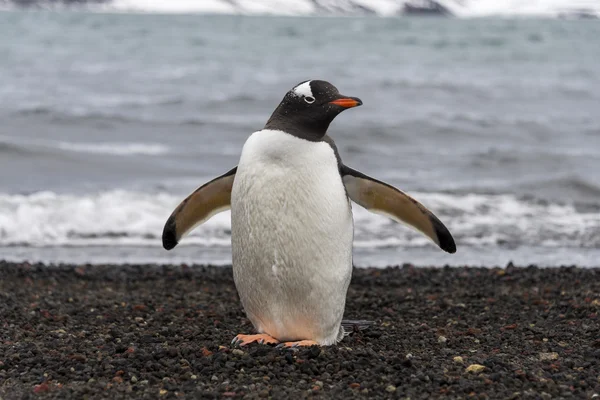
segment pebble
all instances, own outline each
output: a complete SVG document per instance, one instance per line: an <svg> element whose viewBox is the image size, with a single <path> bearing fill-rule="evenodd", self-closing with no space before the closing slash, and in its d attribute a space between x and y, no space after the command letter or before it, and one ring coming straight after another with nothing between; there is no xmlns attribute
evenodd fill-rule
<svg viewBox="0 0 600 400"><path fill-rule="evenodd" d="M482 365L478 364L471 364L466 368L466 372L475 373L479 373L485 370L486 367Z"/></svg>
<svg viewBox="0 0 600 400"><path fill-rule="evenodd" d="M460 356L455 356L453 359L454 363L460 364L464 364L464 361L462 357Z"/></svg>
<svg viewBox="0 0 600 400"><path fill-rule="evenodd" d="M559 357L558 353L554 352L546 352L544 353L539 353L539 357L541 361L550 361L557 360Z"/></svg>

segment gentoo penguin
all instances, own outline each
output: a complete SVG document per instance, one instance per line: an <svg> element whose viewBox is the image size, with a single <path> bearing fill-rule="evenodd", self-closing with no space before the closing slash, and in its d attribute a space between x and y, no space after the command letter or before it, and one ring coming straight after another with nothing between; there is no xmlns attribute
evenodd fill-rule
<svg viewBox="0 0 600 400"><path fill-rule="evenodd" d="M453 253L457 250L451 234L435 215L410 196L387 184L372 178L343 164L333 140L326 133L334 118L344 110L362 105L361 99L341 95L331 83L319 80L301 82L287 93L262 130L252 133L244 145L238 166L202 186L186 198L173 212L166 222L162 237L164 249L173 249L183 236L218 212L231 208L232 261L234 281L246 314L258 333L253 335L236 335L233 344L244 345L254 342L291 346L306 345L332 345L344 338L344 331L341 325L352 267L353 220L350 199L367 209L409 225L426 235L443 250Z"/></svg>

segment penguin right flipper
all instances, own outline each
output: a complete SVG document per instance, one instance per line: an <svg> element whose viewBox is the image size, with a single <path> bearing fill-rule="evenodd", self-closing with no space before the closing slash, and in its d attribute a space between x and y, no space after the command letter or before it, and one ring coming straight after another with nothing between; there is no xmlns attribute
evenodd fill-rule
<svg viewBox="0 0 600 400"><path fill-rule="evenodd" d="M173 249L178 243L181 238L197 226L203 223L216 214L229 209L231 204L231 193L234 180L237 171L237 167L205 184L192 193L178 205L168 219L164 227L162 238L163 247L167 250Z"/></svg>
<svg viewBox="0 0 600 400"><path fill-rule="evenodd" d="M386 183L379 181L341 164L340 171L349 198L353 201L372 212L386 215L394 220L411 226L427 236L443 250L449 253L456 253L456 246L453 238L448 230L438 218L423 205L408 195Z"/></svg>

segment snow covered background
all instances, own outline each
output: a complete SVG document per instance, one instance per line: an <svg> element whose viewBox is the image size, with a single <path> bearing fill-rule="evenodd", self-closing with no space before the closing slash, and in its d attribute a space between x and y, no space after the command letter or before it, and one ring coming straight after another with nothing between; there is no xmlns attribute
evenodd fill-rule
<svg viewBox="0 0 600 400"><path fill-rule="evenodd" d="M399 15L406 3L417 5L425 3L425 0L168 0L97 0L83 1L65 0L64 3L85 3L103 11L161 13L194 13L292 15L311 15L322 14L345 15L368 14L383 16ZM584 10L589 15L600 16L600 0L437 0L437 2L458 17L515 16L529 16L552 17ZM58 2L54 0L0 0L5 7L16 4L33 4L44 7L55 6Z"/></svg>

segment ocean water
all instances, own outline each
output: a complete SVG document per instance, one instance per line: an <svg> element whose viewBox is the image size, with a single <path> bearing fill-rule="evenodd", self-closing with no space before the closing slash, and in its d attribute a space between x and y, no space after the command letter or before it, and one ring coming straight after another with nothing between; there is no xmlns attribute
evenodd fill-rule
<svg viewBox="0 0 600 400"><path fill-rule="evenodd" d="M457 241L458 253L449 256L414 231L355 206L355 263L362 266L413 263L420 265L504 265L509 261L521 264L600 266L600 26L599 22L525 18L441 19L354 17L310 17L120 14L89 12L12 11L0 13L0 259L61 262L165 262L226 263L230 261L230 213L217 214L168 253L159 244L163 226L172 209L193 189L236 165L246 137L262 127L287 90L305 79L325 79L336 85L342 93L362 98L364 106L342 113L329 128L346 164L408 192L430 208L450 230Z"/></svg>

